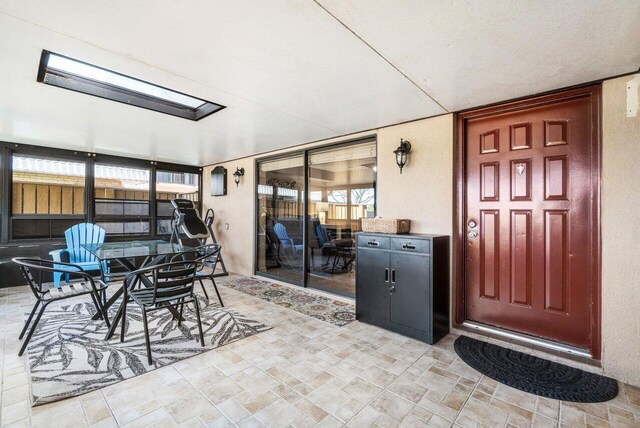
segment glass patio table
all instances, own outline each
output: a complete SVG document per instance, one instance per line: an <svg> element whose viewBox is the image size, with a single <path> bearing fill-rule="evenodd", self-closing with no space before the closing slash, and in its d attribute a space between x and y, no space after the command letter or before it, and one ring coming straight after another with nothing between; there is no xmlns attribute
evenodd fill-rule
<svg viewBox="0 0 640 428"><path fill-rule="evenodd" d="M127 273L149 266L160 264L173 256L198 251L195 247L187 246L160 240L110 242L99 244L83 244L82 247L95 256L99 261L114 262L124 268ZM116 302L123 294L123 288L128 284L124 284L104 304L106 310ZM121 305L105 338L106 341L111 338L121 316ZM145 277L141 275L140 280L143 286L151 287L154 285ZM174 316L180 317L175 308L172 312ZM92 319L100 319L97 313ZM136 283L128 285L133 287Z"/></svg>

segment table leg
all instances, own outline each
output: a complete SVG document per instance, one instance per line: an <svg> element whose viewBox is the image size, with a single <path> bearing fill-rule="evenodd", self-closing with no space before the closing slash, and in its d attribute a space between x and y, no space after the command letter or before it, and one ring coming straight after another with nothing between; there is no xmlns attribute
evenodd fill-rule
<svg viewBox="0 0 640 428"><path fill-rule="evenodd" d="M122 316L122 310L123 306L121 303L116 315L113 319L110 327L106 335L104 340L108 340L111 339ZM152 258L146 257L140 267L140 268L161 263L166 256L160 256ZM135 280L129 287L133 290L139 281L141 283L146 287L153 287L153 283L147 278L141 275L140 277ZM124 292L121 287L109 300L105 310L113 304ZM136 270L136 268L132 263L125 259L117 261L130 272ZM175 319L183 320L178 311L175 307L169 307L168 310L173 314ZM128 286L123 281L123 287Z"/></svg>
<svg viewBox="0 0 640 428"><path fill-rule="evenodd" d="M111 296L104 305L105 311L107 311L118 299L122 295L123 291L121 288L115 292L113 296ZM135 265L125 259L120 260L115 260L129 272L136 270ZM92 317L92 320L96 320L100 319L99 314L97 314Z"/></svg>

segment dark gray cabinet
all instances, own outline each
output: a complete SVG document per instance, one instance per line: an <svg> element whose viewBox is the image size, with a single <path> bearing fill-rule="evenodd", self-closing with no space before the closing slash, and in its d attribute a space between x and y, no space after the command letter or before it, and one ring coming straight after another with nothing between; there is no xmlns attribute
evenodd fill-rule
<svg viewBox="0 0 640 428"><path fill-rule="evenodd" d="M357 233L356 238L357 243L356 266L356 316L358 320L385 328L433 344L449 332L449 237L444 235L424 235L420 234L396 235Z"/></svg>

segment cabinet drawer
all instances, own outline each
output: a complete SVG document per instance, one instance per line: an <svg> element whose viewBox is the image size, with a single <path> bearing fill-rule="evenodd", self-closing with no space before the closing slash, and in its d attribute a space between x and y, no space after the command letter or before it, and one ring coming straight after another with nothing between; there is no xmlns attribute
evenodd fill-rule
<svg viewBox="0 0 640 428"><path fill-rule="evenodd" d="M362 235L358 235L357 240L357 245L360 247L364 247L386 249L390 249L390 238L386 237Z"/></svg>
<svg viewBox="0 0 640 428"><path fill-rule="evenodd" d="M431 241L423 239L399 238L392 238L391 241L391 249L395 251L412 252L416 253L429 254L431 253Z"/></svg>

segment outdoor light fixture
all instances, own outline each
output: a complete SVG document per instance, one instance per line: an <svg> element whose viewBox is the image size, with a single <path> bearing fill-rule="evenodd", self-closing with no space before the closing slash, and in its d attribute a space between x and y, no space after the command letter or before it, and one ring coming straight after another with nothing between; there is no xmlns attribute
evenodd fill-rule
<svg viewBox="0 0 640 428"><path fill-rule="evenodd" d="M244 176L245 172L244 168L239 168L237 167L235 172L233 173L234 183L235 181L237 188L238 186L240 181L240 177L243 176Z"/></svg>
<svg viewBox="0 0 640 428"><path fill-rule="evenodd" d="M402 174L402 168L406 165L409 153L411 149L411 145L409 141L406 141L401 138L400 146L394 151L396 158L396 162L400 169L400 173Z"/></svg>

